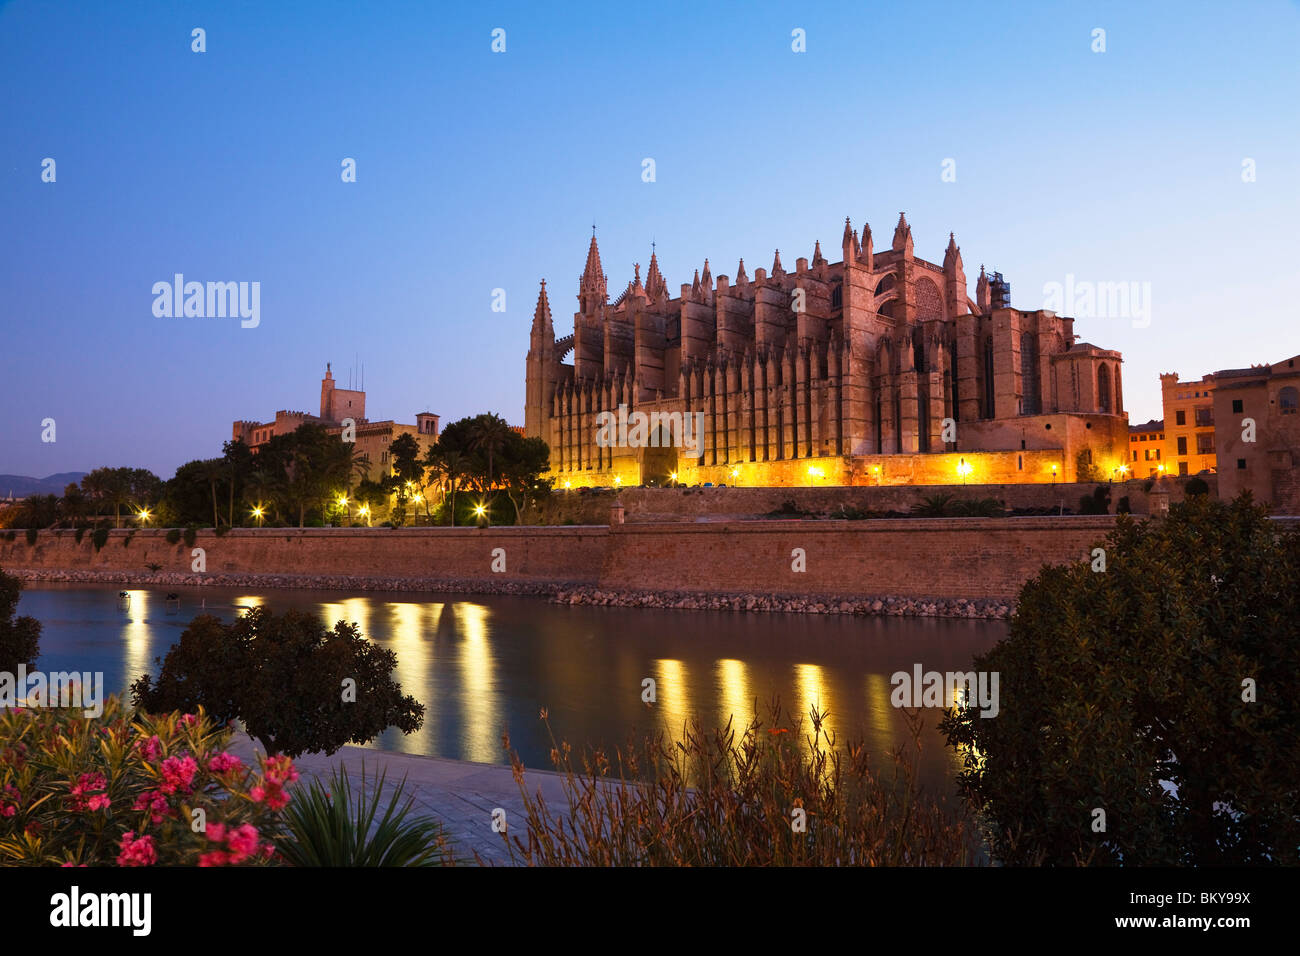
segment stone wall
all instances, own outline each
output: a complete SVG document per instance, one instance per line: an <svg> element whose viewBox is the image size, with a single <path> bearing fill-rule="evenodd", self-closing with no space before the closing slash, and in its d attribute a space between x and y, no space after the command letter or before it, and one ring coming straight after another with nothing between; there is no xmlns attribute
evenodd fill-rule
<svg viewBox="0 0 1300 956"><path fill-rule="evenodd" d="M957 499L995 498L1009 509L1061 509L1078 512L1080 497L1092 494L1098 483L916 486L903 485L798 487L626 488L618 491L585 489L558 490L539 508L540 522L550 525L607 523L615 496L624 504L627 523L693 521L703 518L768 516L790 500L803 512L827 514L843 505L865 511L906 513L924 499L939 494L953 494ZM1145 479L1112 484L1111 511L1123 496L1129 496L1132 512L1146 515L1150 510ZM1171 504L1183 500L1183 480L1167 480ZM1213 495L1215 476L1206 476Z"/></svg>
<svg viewBox="0 0 1300 956"><path fill-rule="evenodd" d="M1027 518L1001 519L906 519L871 521L794 520L585 526L560 528L235 530L222 536L199 531L193 547L204 549L208 579L231 575L264 576L266 586L348 587L355 582L423 582L432 590L468 582L486 586L577 585L632 591L1008 599L1045 563L1081 560L1114 523L1111 517ZM32 546L20 531L11 542L0 537L0 567L48 579L56 572L125 581L193 572L191 546L167 543L163 530L111 531L105 546L96 552L88 532L78 544L72 531L41 532ZM801 548L804 571L793 570L798 554Z"/></svg>

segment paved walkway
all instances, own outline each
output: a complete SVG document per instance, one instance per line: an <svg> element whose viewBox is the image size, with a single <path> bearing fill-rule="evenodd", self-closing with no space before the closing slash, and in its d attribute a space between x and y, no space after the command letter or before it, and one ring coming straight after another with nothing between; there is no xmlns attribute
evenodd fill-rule
<svg viewBox="0 0 1300 956"><path fill-rule="evenodd" d="M511 860L501 835L492 831L492 811L505 809L508 830L522 838L525 829L523 804L519 788L509 767L382 751L348 745L329 757L320 753L304 755L293 762L305 777L309 774L324 779L337 764L345 767L354 786L358 784L363 760L368 783L372 774L387 771L386 792L407 777L407 792L416 799L414 813L433 815L443 824L458 862L473 864L475 851L489 865L511 865ZM561 778L553 772L529 770L524 777L531 793L540 792L553 808L562 801ZM247 760L251 759L256 745L245 735L238 733L230 748ZM517 849L515 863L521 862Z"/></svg>

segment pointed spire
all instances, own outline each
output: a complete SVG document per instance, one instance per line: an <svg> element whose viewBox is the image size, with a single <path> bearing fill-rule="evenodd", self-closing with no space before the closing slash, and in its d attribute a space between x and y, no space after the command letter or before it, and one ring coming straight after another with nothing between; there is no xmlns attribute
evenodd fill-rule
<svg viewBox="0 0 1300 956"><path fill-rule="evenodd" d="M944 263L945 268L960 262L960 250L955 241L954 233L950 232L950 240L945 252Z"/></svg>
<svg viewBox="0 0 1300 956"><path fill-rule="evenodd" d="M904 251L911 243L911 230L905 218L905 214L900 211L900 217L893 236L892 247L893 251Z"/></svg>
<svg viewBox="0 0 1300 956"><path fill-rule="evenodd" d="M645 287L648 297L652 300L657 300L662 297L666 297L667 291L667 284L661 273L654 248L654 243L652 243L652 254L646 280Z"/></svg>
<svg viewBox="0 0 1300 956"><path fill-rule="evenodd" d="M595 307L605 305L608 299L606 277L603 272L594 227L590 243L585 268L580 280L579 299L584 312L589 312Z"/></svg>
<svg viewBox="0 0 1300 956"><path fill-rule="evenodd" d="M779 249L776 249L771 274L774 276L784 275L784 271L781 264Z"/></svg>
<svg viewBox="0 0 1300 956"><path fill-rule="evenodd" d="M847 245L850 241L853 230L852 230L850 218L846 217L844 230L842 238L842 245Z"/></svg>
<svg viewBox="0 0 1300 956"><path fill-rule="evenodd" d="M977 306L981 312L986 314L991 311L991 287L989 278L985 272L984 265L981 264L979 277L977 281L976 298L976 302Z"/></svg>
<svg viewBox="0 0 1300 956"><path fill-rule="evenodd" d="M825 262L820 246L820 241L816 239L812 260L812 264L814 267Z"/></svg>
<svg viewBox="0 0 1300 956"><path fill-rule="evenodd" d="M694 277L692 285L692 295L698 297L701 293L701 286L699 270L697 269L694 273Z"/></svg>
<svg viewBox="0 0 1300 956"><path fill-rule="evenodd" d="M709 265L709 259L706 257L701 278L702 285L707 289L712 289L712 277Z"/></svg>
<svg viewBox="0 0 1300 956"><path fill-rule="evenodd" d="M744 283L748 282L748 277L744 266L743 257L740 258L737 273L737 283Z"/></svg>

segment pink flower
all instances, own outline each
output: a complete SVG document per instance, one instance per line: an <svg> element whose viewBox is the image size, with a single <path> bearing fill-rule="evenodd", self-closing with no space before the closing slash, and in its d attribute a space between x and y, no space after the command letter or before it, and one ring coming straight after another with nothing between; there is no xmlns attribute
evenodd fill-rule
<svg viewBox="0 0 1300 956"><path fill-rule="evenodd" d="M143 742L137 742L136 749L140 751L146 761L154 761L161 755L162 749L162 744L160 738L155 734L147 740Z"/></svg>
<svg viewBox="0 0 1300 956"><path fill-rule="evenodd" d="M244 824L229 834L227 844L231 851L231 863L237 863L257 852L258 842L258 831L251 824Z"/></svg>
<svg viewBox="0 0 1300 956"><path fill-rule="evenodd" d="M215 774L241 771L244 767L239 757L229 753L222 752L215 755L209 760L208 769Z"/></svg>
<svg viewBox="0 0 1300 956"><path fill-rule="evenodd" d="M164 783L158 788L165 793L175 793L188 794L192 792L192 785L193 779L198 770L198 766L193 757L187 754L183 757L170 757L163 761L161 771Z"/></svg>
<svg viewBox="0 0 1300 956"><path fill-rule="evenodd" d="M206 826L206 835L209 840L215 842L222 842L225 838L226 830L225 825L218 823L214 823Z"/></svg>
<svg viewBox="0 0 1300 956"><path fill-rule="evenodd" d="M249 793L251 799L255 802L261 803L265 797L265 790L260 786L254 786Z"/></svg>
<svg viewBox="0 0 1300 956"><path fill-rule="evenodd" d="M100 809L109 805L109 799L103 795L87 798L87 794L94 791L101 791L106 789L107 784L104 774L100 772L82 773L77 782L70 789L69 809L75 811Z"/></svg>
<svg viewBox="0 0 1300 956"><path fill-rule="evenodd" d="M157 855L151 836L146 835L136 838L133 831L127 831L123 835L120 845L120 851L117 861L120 866L140 866L151 865L157 862Z"/></svg>
<svg viewBox="0 0 1300 956"><path fill-rule="evenodd" d="M156 824L173 813L161 790L143 792L137 796L133 810L149 809L152 822Z"/></svg>
<svg viewBox="0 0 1300 956"><path fill-rule="evenodd" d="M221 851L212 851L200 855L198 865L200 867L208 867L225 865L228 861L228 857L226 853Z"/></svg>
<svg viewBox="0 0 1300 956"><path fill-rule="evenodd" d="M84 868L87 867L87 864L76 864L69 861L61 864L61 868L78 867Z"/></svg>
<svg viewBox="0 0 1300 956"><path fill-rule="evenodd" d="M290 758L284 755L269 758L265 761L263 771L268 784L279 785L288 782L293 782L299 779L299 773L294 767Z"/></svg>
<svg viewBox="0 0 1300 956"><path fill-rule="evenodd" d="M194 714L184 714L179 718L178 723L179 726L193 726L198 724L198 717Z"/></svg>

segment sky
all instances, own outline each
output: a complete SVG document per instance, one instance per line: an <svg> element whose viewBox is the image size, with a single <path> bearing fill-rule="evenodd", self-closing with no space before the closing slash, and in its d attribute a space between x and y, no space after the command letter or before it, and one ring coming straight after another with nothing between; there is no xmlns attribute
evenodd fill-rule
<svg viewBox="0 0 1300 956"><path fill-rule="evenodd" d="M1078 315L1086 284L1119 283L1132 294L1127 311L1097 307L1075 323L1079 338L1124 353L1124 398L1132 423L1161 416L1159 373L1187 378L1300 353L1300 3L1259 2L786 4L99 3L0 1L0 473L38 475L130 464L168 477L183 461L218 455L235 419L270 420L278 408L318 412L320 380L329 361L341 386L364 364L369 418L410 422L422 410L453 419L490 410L522 425L526 349L540 279L547 279L557 335L567 333L594 222L612 299L655 249L673 293L708 257L714 276L769 266L778 247L787 270L818 241L835 262L846 215L887 248L900 211L907 211L917 255L941 263L950 230L961 247L972 296L980 265L1003 272L1017 308L1048 308L1052 282L1076 291L1058 312ZM258 325L235 318L156 317L154 286L180 273L189 281L259 282ZM343 160L355 160L356 182L343 182Z"/></svg>

